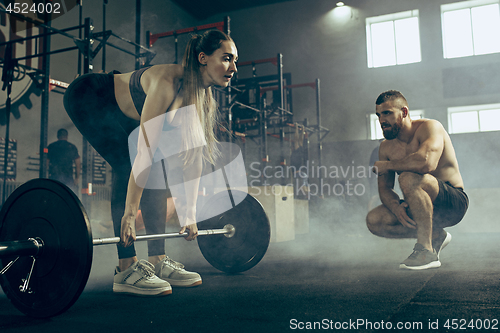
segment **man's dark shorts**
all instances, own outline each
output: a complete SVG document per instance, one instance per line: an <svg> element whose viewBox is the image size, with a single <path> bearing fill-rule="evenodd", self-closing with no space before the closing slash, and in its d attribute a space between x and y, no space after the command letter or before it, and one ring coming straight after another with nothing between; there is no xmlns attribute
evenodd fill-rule
<svg viewBox="0 0 500 333"><path fill-rule="evenodd" d="M469 202L468 197L462 188L457 188L453 186L448 182L443 182L442 180L435 178L438 182L439 190L438 195L433 203L434 210L433 213L433 228L442 228L454 226L461 221L467 211ZM408 217L413 218L408 208L407 210ZM404 202L404 200L400 200L400 204Z"/></svg>
<svg viewBox="0 0 500 333"><path fill-rule="evenodd" d="M439 186L439 191L438 195L433 203L434 208L433 219L433 227L438 228L450 227L455 225L461 221L467 211L469 202L468 197L462 188L455 188L448 182L444 182L439 179L437 179Z"/></svg>

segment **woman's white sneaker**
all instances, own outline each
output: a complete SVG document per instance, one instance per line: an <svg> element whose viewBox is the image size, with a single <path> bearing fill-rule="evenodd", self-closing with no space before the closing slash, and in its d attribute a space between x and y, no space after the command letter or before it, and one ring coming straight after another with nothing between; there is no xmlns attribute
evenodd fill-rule
<svg viewBox="0 0 500 333"><path fill-rule="evenodd" d="M197 286L202 284L202 280L200 275L198 273L186 271L184 268L184 265L171 259L167 257L155 265L155 274L163 280L167 281L171 285L175 287L192 287Z"/></svg>
<svg viewBox="0 0 500 333"><path fill-rule="evenodd" d="M122 272L116 266L113 287L113 292L131 294L141 296L159 296L168 295L172 293L171 287L169 283L155 275L154 266L146 260L140 260L131 265L130 267Z"/></svg>

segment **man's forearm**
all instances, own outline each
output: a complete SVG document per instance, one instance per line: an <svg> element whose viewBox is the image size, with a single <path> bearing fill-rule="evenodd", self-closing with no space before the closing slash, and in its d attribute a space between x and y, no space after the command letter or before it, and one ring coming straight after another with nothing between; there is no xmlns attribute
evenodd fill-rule
<svg viewBox="0 0 500 333"><path fill-rule="evenodd" d="M422 174L428 173L432 171L427 159L419 154L417 153L413 153L399 160L394 160L388 161L388 165L387 169L391 171L398 172L412 172Z"/></svg>
<svg viewBox="0 0 500 333"><path fill-rule="evenodd" d="M400 198L398 194L393 190L389 188L379 188L379 194L381 202L393 213L400 204Z"/></svg>

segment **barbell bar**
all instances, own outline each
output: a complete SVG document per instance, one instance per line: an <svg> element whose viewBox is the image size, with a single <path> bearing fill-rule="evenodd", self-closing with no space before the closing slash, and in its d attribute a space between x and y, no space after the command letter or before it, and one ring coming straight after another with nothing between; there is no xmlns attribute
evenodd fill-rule
<svg viewBox="0 0 500 333"><path fill-rule="evenodd" d="M62 313L71 307L81 294L89 277L92 263L93 246L120 243L120 237L100 238L93 239L90 222L81 202L71 190L61 183L46 179L34 179L20 186L7 199L0 211L0 283L5 293L15 307L27 315L39 318L51 317ZM201 253L210 264L221 271L232 273L245 271L256 265L266 253L270 239L270 231L269 220L261 204L256 199L244 192L233 190L214 194L204 205L198 218L200 227L197 240ZM188 237L188 232L137 236L135 241ZM228 200L228 194L233 202L240 202L231 209L221 213L215 209Z"/></svg>
<svg viewBox="0 0 500 333"><path fill-rule="evenodd" d="M38 256L43 249L43 240L39 239L31 238L30 239L17 241L5 242L0 243L0 258L3 258L11 256ZM221 234L229 238L235 235L235 228L231 224L227 224L221 229L207 229L198 231L198 236L216 235ZM182 233L168 233L162 234L142 235L136 236L136 241L144 241L164 239L173 238L186 237L190 234L187 232ZM121 242L120 237L110 237L106 238L95 238L92 240L93 246L104 245L117 244ZM3 268L0 272L2 275L7 269Z"/></svg>
<svg viewBox="0 0 500 333"><path fill-rule="evenodd" d="M0 244L0 258L4 257L13 256L35 256L39 254L43 245L40 239L31 238L27 240L14 241L10 242L5 242ZM0 274L5 271L3 269Z"/></svg>
<svg viewBox="0 0 500 333"><path fill-rule="evenodd" d="M198 236L216 235L220 234L224 235L230 239L235 233L235 229L233 225L227 224L221 229L207 229L198 231ZM187 237L189 235L188 231L181 234L179 233L172 233L149 235L144 235L136 236L136 241L143 241L163 239L183 237ZM101 245L118 244L122 240L118 237L111 237L109 238L99 238L93 239L93 246ZM1 250L1 243L0 245L0 252Z"/></svg>

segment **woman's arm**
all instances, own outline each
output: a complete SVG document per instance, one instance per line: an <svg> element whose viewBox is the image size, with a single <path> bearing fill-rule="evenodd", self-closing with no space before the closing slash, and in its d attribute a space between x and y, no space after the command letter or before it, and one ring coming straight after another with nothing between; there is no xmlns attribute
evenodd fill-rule
<svg viewBox="0 0 500 333"><path fill-rule="evenodd" d="M198 233L198 229L196 223L196 205L198 196L199 186L203 166L202 149L195 149L193 162L183 167L183 177L186 200L185 221L181 222L182 229L181 227L180 233L184 233L187 227L189 230L189 236L185 239L190 240L195 239Z"/></svg>
<svg viewBox="0 0 500 333"><path fill-rule="evenodd" d="M161 133L163 126L163 121L155 121L155 118L163 120L163 116L168 106L171 105L175 97L174 83L172 78L159 78L150 82L140 121L140 125L139 138L137 148L137 154L133 164L128 186L124 213L121 226L121 239L124 246L130 246L136 238L135 229L135 219L139 206L143 190L146 184L153 161L153 156L158 146Z"/></svg>
<svg viewBox="0 0 500 333"><path fill-rule="evenodd" d="M135 181L135 178L131 172L127 189L127 194L124 215L121 222L121 237L122 245L126 247L132 245L136 238L135 221L137 216L139 205L143 190L143 188L137 185Z"/></svg>

